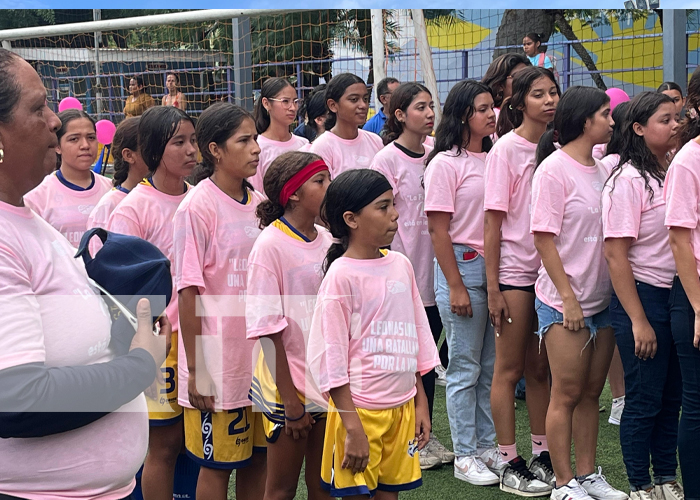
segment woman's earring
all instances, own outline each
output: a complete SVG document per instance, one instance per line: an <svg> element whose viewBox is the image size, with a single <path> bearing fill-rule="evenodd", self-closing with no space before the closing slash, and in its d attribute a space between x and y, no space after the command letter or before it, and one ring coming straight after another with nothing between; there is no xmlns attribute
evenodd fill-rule
<svg viewBox="0 0 700 500"><path fill-rule="evenodd" d="M0 163L3 163L4 159L4 149L0 148Z"/></svg>

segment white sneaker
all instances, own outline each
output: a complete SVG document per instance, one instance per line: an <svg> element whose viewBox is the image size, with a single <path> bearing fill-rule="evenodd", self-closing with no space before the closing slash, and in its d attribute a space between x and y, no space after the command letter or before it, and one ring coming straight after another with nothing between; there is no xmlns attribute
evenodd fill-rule
<svg viewBox="0 0 700 500"><path fill-rule="evenodd" d="M629 500L629 496L625 493L612 487L602 474L602 467L598 467L598 472L590 474L583 479L579 481L580 485L585 489L589 496L597 500Z"/></svg>
<svg viewBox="0 0 700 500"><path fill-rule="evenodd" d="M433 469L442 466L442 461L441 457L435 455L430 448L426 445L423 449L419 451L419 457L420 469L423 470Z"/></svg>
<svg viewBox="0 0 700 500"><path fill-rule="evenodd" d="M487 467L491 471L495 474L499 476L508 464L506 461L504 461L498 448L494 448L482 449L478 449L477 452L483 462Z"/></svg>
<svg viewBox="0 0 700 500"><path fill-rule="evenodd" d="M655 490L651 489L649 490L644 490L632 491L630 494L630 500L656 500L660 497L655 496L653 492Z"/></svg>
<svg viewBox="0 0 700 500"><path fill-rule="evenodd" d="M440 458L442 464L448 464L453 462L456 455L439 442L435 435L431 431L429 441L425 448L429 448L430 453L435 456Z"/></svg>
<svg viewBox="0 0 700 500"><path fill-rule="evenodd" d="M621 397L613 400L610 415L608 421L611 424L616 425L620 425L620 423L625 404L625 396Z"/></svg>
<svg viewBox="0 0 700 500"><path fill-rule="evenodd" d="M593 500L575 479L574 477L569 483L558 488L553 488L550 495L550 500Z"/></svg>
<svg viewBox="0 0 700 500"><path fill-rule="evenodd" d="M446 386L446 369L442 365L438 365L435 369L436 377L435 384L441 386Z"/></svg>
<svg viewBox="0 0 700 500"><path fill-rule="evenodd" d="M459 479L474 485L484 486L489 485L496 485L499 481L499 477L489 470L479 456L467 456L456 459L454 463L454 476Z"/></svg>
<svg viewBox="0 0 700 500"><path fill-rule="evenodd" d="M654 486L655 500L684 500L684 491L681 485L675 481L659 485Z"/></svg>

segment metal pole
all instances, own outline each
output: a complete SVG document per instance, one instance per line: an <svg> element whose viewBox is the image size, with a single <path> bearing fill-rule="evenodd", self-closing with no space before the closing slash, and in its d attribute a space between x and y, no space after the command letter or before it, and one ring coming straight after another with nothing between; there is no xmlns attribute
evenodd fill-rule
<svg viewBox="0 0 700 500"><path fill-rule="evenodd" d="M100 75L102 71L99 56L99 51L101 35L101 32L97 31L94 33L95 43L95 52L94 56L95 62L95 77L96 75L95 86L96 112L99 120L101 118L102 110L102 92ZM97 21L101 20L101 9L93 9L93 20Z"/></svg>
<svg viewBox="0 0 700 500"><path fill-rule="evenodd" d="M442 112L441 111L440 102L437 84L433 66L432 53L428 40L426 27L422 9L411 9L415 34L417 41L423 76L426 86L431 92L435 106L435 127L439 124Z"/></svg>
<svg viewBox="0 0 700 500"><path fill-rule="evenodd" d="M251 54L252 48L250 26L250 18L246 16L232 19L234 74L234 91L236 104L250 111L253 109L253 90L252 85L253 79Z"/></svg>
<svg viewBox="0 0 700 500"><path fill-rule="evenodd" d="M374 89L376 89L379 82L386 77L385 64L385 43L384 34L383 9L371 9L372 52L374 81ZM377 112L381 109L381 104L378 93L375 90L374 94L375 104L375 108Z"/></svg>
<svg viewBox="0 0 700 500"><path fill-rule="evenodd" d="M663 19L664 23L663 32L663 75L664 81L673 81L682 87L684 95L686 92L688 78L687 71L687 49L686 26L687 19L685 10L681 9L663 9Z"/></svg>
<svg viewBox="0 0 700 500"><path fill-rule="evenodd" d="M563 86L562 90L566 90L570 86L571 82L571 45L568 43L566 43L563 48L564 57L562 63L563 82Z"/></svg>

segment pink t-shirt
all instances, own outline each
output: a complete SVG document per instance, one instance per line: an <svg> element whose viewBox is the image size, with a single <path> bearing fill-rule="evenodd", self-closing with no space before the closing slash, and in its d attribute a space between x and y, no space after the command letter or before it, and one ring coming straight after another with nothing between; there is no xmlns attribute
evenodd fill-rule
<svg viewBox="0 0 700 500"><path fill-rule="evenodd" d="M308 354L311 370L320 390L327 395L329 390L349 383L353 401L356 407L368 409L385 409L399 407L412 399L416 393L416 371L425 374L440 363L436 347L409 260L400 253L390 251L383 258L361 260L342 257L333 262L320 288L313 319Z"/></svg>
<svg viewBox="0 0 700 500"><path fill-rule="evenodd" d="M607 143L602 143L604 144L598 144L593 147L593 149L592 154L594 158L599 159L603 159L606 155Z"/></svg>
<svg viewBox="0 0 700 500"><path fill-rule="evenodd" d="M511 131L499 139L486 157L484 204L484 209L506 212L501 228L499 283L514 286L530 286L535 283L540 265L540 259L534 245L534 239L530 232L530 216L531 190L537 144L530 142Z"/></svg>
<svg viewBox="0 0 700 500"><path fill-rule="evenodd" d="M427 135L423 143L425 146L429 146L432 150L434 147L435 139L433 136Z"/></svg>
<svg viewBox="0 0 700 500"><path fill-rule="evenodd" d="M108 224L108 231L139 237L155 245L173 264L173 217L176 210L187 194L172 196L159 191L145 180L133 189L129 194L116 208L110 217ZM178 330L178 298L175 283L174 268L171 264L171 273L173 273L173 292L171 300L166 309L167 316L172 325L174 331Z"/></svg>
<svg viewBox="0 0 700 500"><path fill-rule="evenodd" d="M98 227L107 229L109 218L111 214L119 203L125 198L128 193L116 188L113 188L103 195L90 214L87 223L87 229Z"/></svg>
<svg viewBox="0 0 700 500"><path fill-rule="evenodd" d="M600 162L604 168L608 176L616 166L618 166L620 159L620 154L610 154L600 159Z"/></svg>
<svg viewBox="0 0 700 500"><path fill-rule="evenodd" d="M248 256L260 231L255 213L256 206L265 199L259 192L248 191L249 202L244 205L232 199L207 178L194 187L181 203L174 216L173 250L176 287L178 291L191 286L197 287L204 310L200 312L202 328L201 342L206 368L216 387L216 408L226 410L249 406L248 393L252 379L253 353L255 342L246 338L245 308ZM192 409L188 396L188 372L184 342L178 342L178 404Z"/></svg>
<svg viewBox="0 0 700 500"><path fill-rule="evenodd" d="M255 190L264 193L263 186L263 182L264 176L271 163L279 156L284 153L290 151L296 151L310 142L305 138L292 134L292 137L288 141L282 142L269 139L260 134L257 139L261 151L259 157L259 161L256 174L252 177L247 179L253 186Z"/></svg>
<svg viewBox="0 0 700 500"><path fill-rule="evenodd" d="M425 197L423 185L424 161L432 148L426 144L424 157L412 159L391 142L374 157L371 168L380 172L387 178L394 192L396 208L399 214L398 231L391 245L391 249L407 255L413 266L424 307L435 306L434 281L434 253L431 238L428 231L428 222L423 208Z"/></svg>
<svg viewBox="0 0 700 500"><path fill-rule="evenodd" d="M323 276L322 265L332 238L329 232L317 225L318 235L314 241L306 242L291 236L271 225L264 229L253 246L248 262L248 289L246 305L247 338L255 339L282 332L282 340L288 361L291 377L296 389L312 401L318 403L323 401L308 371L306 360L306 351L310 326L317 295Z"/></svg>
<svg viewBox="0 0 700 500"><path fill-rule="evenodd" d="M531 231L553 233L555 244L572 289L586 317L592 316L602 311L609 305L612 287L603 251L603 229L601 213L602 198L601 194L607 175L599 160L595 160L595 166L586 166L577 162L562 150L557 150L544 160L535 172L532 189L532 212ZM542 302L563 313L563 303L558 291L542 265L535 285L536 295Z"/></svg>
<svg viewBox="0 0 700 500"><path fill-rule="evenodd" d="M24 196L25 205L29 207L66 237L73 247L78 247L81 239L86 230L88 218L94 207L100 200L112 187L110 180L98 174L94 174L94 184L91 189L84 191L76 191L62 184L54 172L44 178L41 184Z"/></svg>
<svg viewBox="0 0 700 500"><path fill-rule="evenodd" d="M483 212L484 176L486 153L458 152L456 147L448 152L444 151L439 153L432 159L425 172L425 211L445 212L452 214L449 231L450 238L453 244L467 245L483 256L484 252L484 217Z"/></svg>
<svg viewBox="0 0 700 500"><path fill-rule="evenodd" d="M690 140L676 154L668 170L664 186L664 197L666 204L665 226L670 227L678 227L691 229L691 244L696 261L696 266L700 274L700 173L697 168L700 163L700 146L694 140Z"/></svg>
<svg viewBox="0 0 700 500"><path fill-rule="evenodd" d="M369 167L374 156L384 147L381 138L376 134L359 129L357 138L350 140L343 139L329 131L318 137L312 144L310 151L321 156L329 166L331 177L335 178L346 170L365 168Z"/></svg>
<svg viewBox="0 0 700 500"><path fill-rule="evenodd" d="M28 363L42 363L49 367L82 366L110 361L114 357L110 349L110 317L104 302L87 283L87 275L82 260L73 258L75 250L61 234L26 207L16 207L0 202L0 317L0 370ZM134 488L134 477L146 455L148 439L148 421L145 397L141 395L121 409L81 428L44 437L27 439L0 439L0 493L36 500L98 499L115 500L127 496Z"/></svg>
<svg viewBox="0 0 700 500"><path fill-rule="evenodd" d="M634 238L627 253L634 279L657 287L671 288L676 271L676 267L668 239L668 231L664 225L665 203L663 196L663 188L657 180L649 175L649 184L653 192L653 197L645 185L644 179L637 169L628 162L622 168L620 173L607 181L604 188L602 198L604 238Z"/></svg>

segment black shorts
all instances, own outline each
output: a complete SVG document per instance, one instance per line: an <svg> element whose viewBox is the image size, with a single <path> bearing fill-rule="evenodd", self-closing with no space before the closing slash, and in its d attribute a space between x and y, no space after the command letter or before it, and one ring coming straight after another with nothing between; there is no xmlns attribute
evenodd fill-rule
<svg viewBox="0 0 700 500"><path fill-rule="evenodd" d="M501 292L506 291L515 290L522 291L530 293L535 294L535 285L523 286L517 286L502 284L499 283L499 289Z"/></svg>

